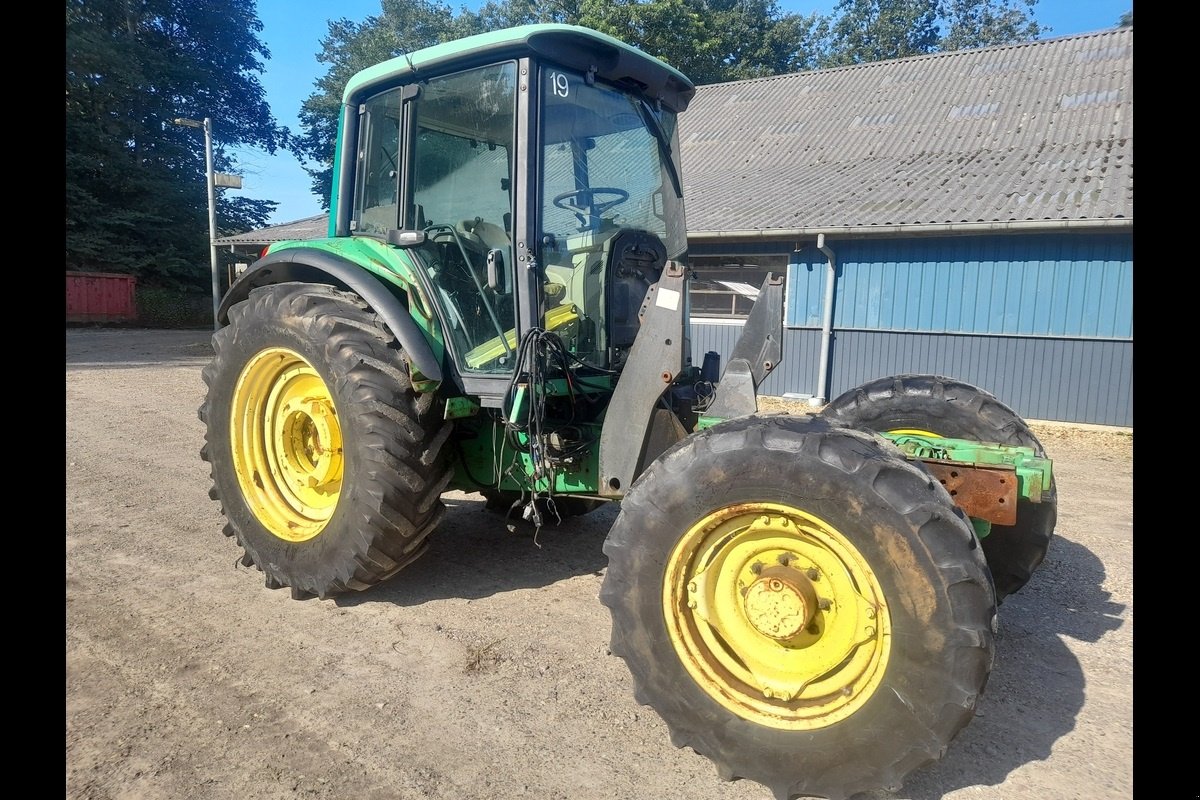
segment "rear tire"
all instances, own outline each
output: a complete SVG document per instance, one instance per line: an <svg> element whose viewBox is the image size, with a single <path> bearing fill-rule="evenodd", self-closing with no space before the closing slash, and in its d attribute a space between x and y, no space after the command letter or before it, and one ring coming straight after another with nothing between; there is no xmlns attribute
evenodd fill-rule
<svg viewBox="0 0 1200 800"><path fill-rule="evenodd" d="M831 402L819 415L835 424L871 431L920 430L939 436L1031 447L1039 457L1045 457L1045 450L1024 420L990 393L977 387L948 378L929 375L901 375L876 380L846 392ZM1051 541L1057 517L1056 487L1052 479L1049 491L1043 493L1041 503L1033 503L1021 498L1018 504L1016 524L1012 526L994 525L982 544L1000 601L1022 588L1043 561Z"/></svg>
<svg viewBox="0 0 1200 800"><path fill-rule="evenodd" d="M681 441L653 463L631 488L603 548L610 560L600 597L613 619L611 652L627 661L638 701L651 706L667 721L673 744L690 747L713 760L722 779L750 778L770 787L779 799L799 794L835 799L881 788L898 790L909 772L938 758L972 716L993 664L995 598L990 578L973 529L941 485L870 434L832 426L816 418L751 416L720 424Z"/></svg>
<svg viewBox="0 0 1200 800"><path fill-rule="evenodd" d="M442 448L451 431L434 396L413 391L401 352L382 322L357 295L319 284L287 283L256 289L229 310L229 325L213 334L214 356L202 374L209 391L198 415L207 426L202 458L211 464L212 498L220 502L228 521L224 530L246 550L241 563L263 570L268 588L292 587L293 596L326 596L373 587L419 557L445 509L439 497L453 475Z"/></svg>

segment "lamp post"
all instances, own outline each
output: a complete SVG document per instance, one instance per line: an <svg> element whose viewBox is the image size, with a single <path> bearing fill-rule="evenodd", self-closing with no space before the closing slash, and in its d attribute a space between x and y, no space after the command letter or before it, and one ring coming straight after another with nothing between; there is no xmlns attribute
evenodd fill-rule
<svg viewBox="0 0 1200 800"><path fill-rule="evenodd" d="M220 299L220 283L218 267L218 256L215 242L216 238L215 192L211 118L206 117L201 121L183 118L177 118L172 121L178 125L203 129L205 137L206 172L209 224L209 248L210 252L214 330L219 329L218 314Z"/></svg>

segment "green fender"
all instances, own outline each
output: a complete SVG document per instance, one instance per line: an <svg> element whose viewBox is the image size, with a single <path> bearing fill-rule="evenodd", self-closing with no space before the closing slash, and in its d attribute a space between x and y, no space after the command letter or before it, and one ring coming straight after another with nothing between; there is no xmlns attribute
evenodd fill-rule
<svg viewBox="0 0 1200 800"><path fill-rule="evenodd" d="M253 288L287 282L321 283L345 287L357 293L388 325L414 368L426 382L441 382L443 378L442 365L426 337L405 306L384 282L353 261L325 250L303 247L287 247L270 253L253 264L232 285L219 306L218 321L223 325L228 324L228 310L234 304L247 298Z"/></svg>

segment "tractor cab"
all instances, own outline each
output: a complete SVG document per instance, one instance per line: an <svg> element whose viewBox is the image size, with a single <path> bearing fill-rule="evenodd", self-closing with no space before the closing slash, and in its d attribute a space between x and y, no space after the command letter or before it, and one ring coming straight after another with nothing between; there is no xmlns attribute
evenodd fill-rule
<svg viewBox="0 0 1200 800"><path fill-rule="evenodd" d="M520 342L531 329L555 332L577 368L608 372L620 370L637 333L641 304L669 260L683 260L686 247L675 116L684 109L695 89L684 76L662 62L594 31L563 25L537 25L480 36L394 59L355 77L346 90L332 224L334 236L370 237L407 252L462 388L489 406L500 399L512 379Z"/></svg>

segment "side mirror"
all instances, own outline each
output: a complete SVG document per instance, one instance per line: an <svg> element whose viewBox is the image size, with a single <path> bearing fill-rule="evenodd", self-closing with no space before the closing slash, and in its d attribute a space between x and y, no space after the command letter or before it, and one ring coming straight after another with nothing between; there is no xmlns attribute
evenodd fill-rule
<svg viewBox="0 0 1200 800"><path fill-rule="evenodd" d="M387 234L387 241L389 245L401 248L407 248L416 247L422 245L426 242L426 232L422 230L410 230L390 229Z"/></svg>
<svg viewBox="0 0 1200 800"><path fill-rule="evenodd" d="M488 251L486 259L487 281L488 288L501 295L506 294L504 260L502 251L498 249L492 249Z"/></svg>

